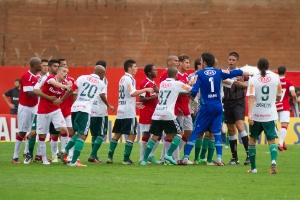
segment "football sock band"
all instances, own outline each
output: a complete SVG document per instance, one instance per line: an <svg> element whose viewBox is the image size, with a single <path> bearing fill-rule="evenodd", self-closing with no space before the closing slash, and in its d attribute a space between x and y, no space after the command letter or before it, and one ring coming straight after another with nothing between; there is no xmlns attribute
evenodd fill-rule
<svg viewBox="0 0 300 200"><path fill-rule="evenodd" d="M208 142L209 138L210 137L206 136L204 138L203 136L202 143L202 147L200 155L200 159L205 159L208 146Z"/></svg>
<svg viewBox="0 0 300 200"><path fill-rule="evenodd" d="M33 137L29 136L28 138L28 142L29 154L32 158L33 156L34 147L36 142L36 137Z"/></svg>
<svg viewBox="0 0 300 200"><path fill-rule="evenodd" d="M214 154L215 146L215 139L209 139L208 142L208 149L207 162L212 162L212 159Z"/></svg>
<svg viewBox="0 0 300 200"><path fill-rule="evenodd" d="M168 150L167 155L170 156L171 156L177 147L179 146L182 136L178 134L176 134L172 141L170 148Z"/></svg>
<svg viewBox="0 0 300 200"><path fill-rule="evenodd" d="M84 139L79 137L78 137L76 141L74 146L74 150L72 159L71 163L73 163L73 164L77 161L78 157L79 157L84 145Z"/></svg>
<svg viewBox="0 0 300 200"><path fill-rule="evenodd" d="M124 157L123 161L125 162L130 160L130 157L133 146L133 141L127 140L125 146L124 153Z"/></svg>
<svg viewBox="0 0 300 200"><path fill-rule="evenodd" d="M222 147L223 149L222 141L221 132L217 133L213 133L215 138L215 145L217 157L218 162L221 162L222 160Z"/></svg>
<svg viewBox="0 0 300 200"><path fill-rule="evenodd" d="M147 142L143 140L143 137L142 140L140 144L140 161L143 160L146 148Z"/></svg>
<svg viewBox="0 0 300 200"><path fill-rule="evenodd" d="M249 140L248 136L245 136L241 138L244 148L246 152L248 158L248 150Z"/></svg>
<svg viewBox="0 0 300 200"><path fill-rule="evenodd" d="M42 161L45 162L47 161L46 153L46 149L45 138L39 138L38 143L39 148L40 146L41 157L42 155Z"/></svg>
<svg viewBox="0 0 300 200"><path fill-rule="evenodd" d="M97 158L97 153L99 149L100 148L103 141L103 136L97 136L95 142L94 140L94 144L90 157L93 158Z"/></svg>
<svg viewBox="0 0 300 200"><path fill-rule="evenodd" d="M57 153L58 145L58 138L52 136L50 139L51 139L50 142L51 148L52 158L56 158L57 156L56 151Z"/></svg>
<svg viewBox="0 0 300 200"><path fill-rule="evenodd" d="M29 153L28 140L28 136L30 135L26 135L25 139L24 137L25 141L25 146L24 151L25 155L27 153Z"/></svg>
<svg viewBox="0 0 300 200"><path fill-rule="evenodd" d="M283 146L283 143L286 137L287 133L287 127L285 126L281 126L279 140L279 145L282 146Z"/></svg>
<svg viewBox="0 0 300 200"><path fill-rule="evenodd" d="M251 167L252 171L254 169L256 169L256 146L254 145L249 145L249 155Z"/></svg>
<svg viewBox="0 0 300 200"><path fill-rule="evenodd" d="M70 140L65 148L65 150L68 154L69 152L69 151L75 144L79 136L78 134L74 134L72 138Z"/></svg>
<svg viewBox="0 0 300 200"><path fill-rule="evenodd" d="M181 151L184 147L187 141L186 137L184 136L183 136L181 141L180 142L179 147L179 151Z"/></svg>
<svg viewBox="0 0 300 200"><path fill-rule="evenodd" d="M271 159L271 161L275 160L276 162L278 154L278 149L277 145L273 143L273 145L272 143L269 147Z"/></svg>
<svg viewBox="0 0 300 200"><path fill-rule="evenodd" d="M149 155L152 151L156 143L156 142L155 140L151 138L150 140L149 138L148 144L147 142L145 153L143 159L146 163L147 162Z"/></svg>
<svg viewBox="0 0 300 200"><path fill-rule="evenodd" d="M109 158L113 159L114 152L116 147L117 147L118 141L119 140L117 140L113 138L112 137L109 148L108 157Z"/></svg>
<svg viewBox="0 0 300 200"><path fill-rule="evenodd" d="M200 153L202 144L202 139L198 138L196 139L195 148L195 159L193 160L199 160Z"/></svg>
<svg viewBox="0 0 300 200"><path fill-rule="evenodd" d="M68 133L61 133L60 136L61 144L61 148L62 150L65 149L66 146L68 142Z"/></svg>

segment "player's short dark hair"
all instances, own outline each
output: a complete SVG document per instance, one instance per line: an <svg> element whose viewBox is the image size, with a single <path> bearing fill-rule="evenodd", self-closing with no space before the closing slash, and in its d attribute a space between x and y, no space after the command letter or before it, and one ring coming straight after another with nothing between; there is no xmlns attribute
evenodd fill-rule
<svg viewBox="0 0 300 200"><path fill-rule="evenodd" d="M236 52L231 52L230 51L229 56L233 56L237 58L238 61L239 59L239 54Z"/></svg>
<svg viewBox="0 0 300 200"><path fill-rule="evenodd" d="M278 69L278 74L280 75L284 75L286 72L286 67L284 66L280 66Z"/></svg>
<svg viewBox="0 0 300 200"><path fill-rule="evenodd" d="M201 58L197 58L194 63L194 68L196 72L198 69L198 65L202 64L201 63Z"/></svg>
<svg viewBox="0 0 300 200"><path fill-rule="evenodd" d="M46 59L42 59L41 62L47 62L48 64L48 60Z"/></svg>
<svg viewBox="0 0 300 200"><path fill-rule="evenodd" d="M213 67L215 63L215 59L214 55L208 52L204 52L206 53L203 53L201 57L202 57L203 63L204 61L207 65L208 66Z"/></svg>
<svg viewBox="0 0 300 200"><path fill-rule="evenodd" d="M104 67L105 69L107 65L106 61L102 60L98 60L100 61L97 61L95 65L100 65Z"/></svg>
<svg viewBox="0 0 300 200"><path fill-rule="evenodd" d="M261 73L261 75L263 78L266 74L266 69L267 71L269 67L269 63L267 59L266 58L263 58L259 59L259 60L257 64L257 66Z"/></svg>
<svg viewBox="0 0 300 200"><path fill-rule="evenodd" d="M154 65L152 64L147 64L144 68L144 72L147 77L148 75L148 73L151 72Z"/></svg>
<svg viewBox="0 0 300 200"><path fill-rule="evenodd" d="M124 64L124 68L125 72L128 72L128 68L132 67L134 63L135 64L137 62L133 61L135 60L129 59L125 61Z"/></svg>
<svg viewBox="0 0 300 200"><path fill-rule="evenodd" d="M55 59L51 59L50 61L49 59L48 66L50 67L55 63L61 64L60 63L59 61Z"/></svg>
<svg viewBox="0 0 300 200"><path fill-rule="evenodd" d="M183 62L184 60L189 59L189 56L184 54L183 54L179 56L178 57L179 62Z"/></svg>
<svg viewBox="0 0 300 200"><path fill-rule="evenodd" d="M66 61L66 59L62 58L58 58L60 59L57 59L59 63L60 65L62 61Z"/></svg>
<svg viewBox="0 0 300 200"><path fill-rule="evenodd" d="M16 78L15 81L16 83L16 81L20 83L21 81L21 79L20 78Z"/></svg>

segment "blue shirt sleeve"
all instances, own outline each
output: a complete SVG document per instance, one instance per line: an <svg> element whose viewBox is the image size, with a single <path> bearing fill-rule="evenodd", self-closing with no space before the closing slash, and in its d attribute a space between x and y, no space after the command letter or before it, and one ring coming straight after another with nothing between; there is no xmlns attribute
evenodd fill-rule
<svg viewBox="0 0 300 200"><path fill-rule="evenodd" d="M223 80L228 78L232 78L237 76L241 76L243 75L243 71L239 69L235 70L233 70L227 71L230 73L224 72L222 69L222 78Z"/></svg>
<svg viewBox="0 0 300 200"><path fill-rule="evenodd" d="M201 81L200 81L199 77L200 73L198 72L195 74L198 75L195 85L194 83L193 86L191 90L191 96L194 97L196 96L199 91Z"/></svg>

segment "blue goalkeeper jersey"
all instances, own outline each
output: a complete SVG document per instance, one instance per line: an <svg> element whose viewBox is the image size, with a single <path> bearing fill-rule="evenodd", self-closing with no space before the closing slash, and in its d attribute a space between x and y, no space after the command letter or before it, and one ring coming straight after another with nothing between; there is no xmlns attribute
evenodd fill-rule
<svg viewBox="0 0 300 200"><path fill-rule="evenodd" d="M236 70L230 70L232 71L226 70L218 69L211 67L207 67L197 72L196 73L197 78L196 82L193 86L191 92L191 96L195 97L199 90L200 88L200 100L199 98L200 105L210 105L214 104L221 103L221 88L222 80L229 78L231 78L237 76L242 76L243 72L243 71L238 69Z"/></svg>

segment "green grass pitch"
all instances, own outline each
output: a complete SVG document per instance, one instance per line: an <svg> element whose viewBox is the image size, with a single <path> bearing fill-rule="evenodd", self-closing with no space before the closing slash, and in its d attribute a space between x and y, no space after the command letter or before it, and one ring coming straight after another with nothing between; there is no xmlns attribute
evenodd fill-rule
<svg viewBox="0 0 300 200"><path fill-rule="evenodd" d="M61 163L53 163L49 166L45 166L38 162L33 162L29 165L19 164L13 164L10 162L13 154L14 143L10 142L1 142L0 145L0 195L1 199L109 199L213 199L217 200L242 199L300 199L300 175L299 171L300 161L299 156L300 146L296 145L288 145L288 151L284 152L280 152L277 160L279 173L275 175L269 174L270 158L267 145L257 145L257 174L246 174L249 167L242 164L245 158L244 150L242 145L238 146L239 157L241 164L236 166L231 166L227 165L223 167L200 165L178 166L148 165L144 167L138 165L130 166L125 166L121 164L124 148L124 144L118 144L114 158L114 164L110 165L105 163L108 150L108 144L104 143L101 147L98 154L103 163L88 163L87 159L89 155L91 147L91 143L86 143L79 159L88 167L70 167ZM135 143L133 149L131 159L137 163L139 156L139 144ZM226 164L231 158L230 149L223 148L223 159ZM158 159L161 151L162 145L157 149L156 158ZM50 155L50 146L47 142L47 151L49 157ZM20 161L24 160L20 154ZM190 159L193 160L193 152Z"/></svg>

